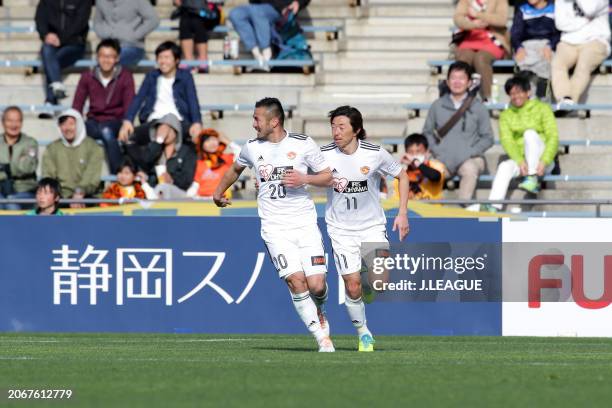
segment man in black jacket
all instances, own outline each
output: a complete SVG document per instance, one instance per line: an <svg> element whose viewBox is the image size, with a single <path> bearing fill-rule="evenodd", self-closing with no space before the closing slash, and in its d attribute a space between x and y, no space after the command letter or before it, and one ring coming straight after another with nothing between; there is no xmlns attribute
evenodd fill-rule
<svg viewBox="0 0 612 408"><path fill-rule="evenodd" d="M272 57L271 43L273 24L284 14L290 12L296 14L310 3L310 0L249 0L250 4L236 7L230 12L229 17L233 26L238 33L246 49L250 51L258 62L263 70L269 70L267 63Z"/></svg>
<svg viewBox="0 0 612 408"><path fill-rule="evenodd" d="M43 43L41 54L42 63L45 74L46 104L57 105L59 100L66 97L66 90L62 82L61 70L72 65L84 55L86 40L89 28L88 23L92 7L92 0L40 0L36 10L35 20L38 33ZM47 114L40 117L49 117Z"/></svg>

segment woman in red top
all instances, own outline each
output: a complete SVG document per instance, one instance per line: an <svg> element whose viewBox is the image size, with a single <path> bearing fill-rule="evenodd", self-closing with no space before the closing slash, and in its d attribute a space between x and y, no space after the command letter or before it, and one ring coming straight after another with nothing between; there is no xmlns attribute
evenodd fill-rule
<svg viewBox="0 0 612 408"><path fill-rule="evenodd" d="M203 129L196 143L198 159L193 183L186 194L190 197L211 197L224 174L231 166L234 160L234 154L239 147L213 129ZM234 153L224 153L228 145Z"/></svg>
<svg viewBox="0 0 612 408"><path fill-rule="evenodd" d="M473 66L476 72L482 76L480 94L486 102L491 99L492 79L493 75L492 64L494 60L503 58L510 52L510 45L506 27L508 20L508 0L459 0L454 15L454 24L460 29L456 45L455 56L456 60L465 62Z"/></svg>

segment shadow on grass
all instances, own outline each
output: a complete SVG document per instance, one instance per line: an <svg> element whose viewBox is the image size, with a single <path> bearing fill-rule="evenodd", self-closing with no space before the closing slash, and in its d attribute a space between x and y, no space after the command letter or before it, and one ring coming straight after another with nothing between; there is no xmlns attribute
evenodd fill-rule
<svg viewBox="0 0 612 408"><path fill-rule="evenodd" d="M264 347L253 347L254 350L278 351L301 352L316 352L317 350L314 346L313 348L299 347L278 347L266 346ZM357 349L353 347L335 347L335 351L350 352L357 352ZM403 349L384 348L376 349L375 353L376 352L401 351Z"/></svg>

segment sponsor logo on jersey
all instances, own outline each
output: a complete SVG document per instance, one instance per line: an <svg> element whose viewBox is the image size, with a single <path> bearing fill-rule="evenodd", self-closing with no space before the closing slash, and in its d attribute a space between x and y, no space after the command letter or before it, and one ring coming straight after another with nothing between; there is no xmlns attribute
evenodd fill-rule
<svg viewBox="0 0 612 408"><path fill-rule="evenodd" d="M264 161L263 155L262 157L261 154L257 160L258 162L263 161Z"/></svg>
<svg viewBox="0 0 612 408"><path fill-rule="evenodd" d="M286 166L274 167L270 164L265 165L260 165L258 168L258 172L260 176L260 182L277 181L282 180L282 176L283 177L287 170L293 169L293 166Z"/></svg>
<svg viewBox="0 0 612 408"><path fill-rule="evenodd" d="M345 178L334 178L333 183L334 191L341 193L358 193L367 192L368 190L367 180L355 181L350 181Z"/></svg>
<svg viewBox="0 0 612 408"><path fill-rule="evenodd" d="M294 152L292 151L287 153L287 157L289 160L293 160L298 155Z"/></svg>
<svg viewBox="0 0 612 408"><path fill-rule="evenodd" d="M364 166L360 168L360 170L362 174L366 175L370 172L370 168L368 166Z"/></svg>
<svg viewBox="0 0 612 408"><path fill-rule="evenodd" d="M316 266L325 265L325 257L323 256L312 256L311 259L312 266Z"/></svg>

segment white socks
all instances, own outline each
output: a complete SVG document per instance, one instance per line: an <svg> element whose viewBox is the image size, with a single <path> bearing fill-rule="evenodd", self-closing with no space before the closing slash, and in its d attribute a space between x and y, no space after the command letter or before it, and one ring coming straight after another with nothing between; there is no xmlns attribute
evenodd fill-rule
<svg viewBox="0 0 612 408"><path fill-rule="evenodd" d="M261 62L262 61L264 61L264 57L261 52L259 48L259 47L255 46L251 51L251 52L255 59Z"/></svg>
<svg viewBox="0 0 612 408"><path fill-rule="evenodd" d="M262 53L263 55L263 57L266 62L271 60L272 58L272 51L270 47L263 49Z"/></svg>
<svg viewBox="0 0 612 408"><path fill-rule="evenodd" d="M318 341L322 340L326 336L320 325L316 306L308 291L296 294L291 293L294 306L298 314L308 329Z"/></svg>
<svg viewBox="0 0 612 408"><path fill-rule="evenodd" d="M364 335L362 334L370 333L366 325L365 306L361 297L357 299L352 299L347 295L345 298L345 303L349 317L353 325L357 330L359 336Z"/></svg>

